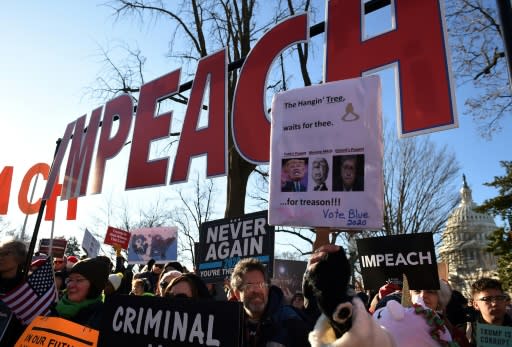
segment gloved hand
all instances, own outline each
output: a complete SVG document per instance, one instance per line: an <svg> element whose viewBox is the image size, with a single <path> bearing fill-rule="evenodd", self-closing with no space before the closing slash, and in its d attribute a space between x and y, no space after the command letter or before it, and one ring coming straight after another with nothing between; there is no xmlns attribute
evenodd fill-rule
<svg viewBox="0 0 512 347"><path fill-rule="evenodd" d="M335 332L337 337L341 337L344 333L350 329L352 322L351 318L352 314L352 298L355 293L348 286L351 274L349 262L342 247L334 245L324 245L317 250L310 259L307 270L305 274L303 286L305 295L313 295L316 300L321 311L328 319Z"/></svg>

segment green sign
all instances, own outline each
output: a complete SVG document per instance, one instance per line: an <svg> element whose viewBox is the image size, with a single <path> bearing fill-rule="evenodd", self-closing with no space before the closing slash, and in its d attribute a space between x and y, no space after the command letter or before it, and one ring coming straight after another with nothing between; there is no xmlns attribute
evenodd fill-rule
<svg viewBox="0 0 512 347"><path fill-rule="evenodd" d="M477 347L512 347L512 327L500 326L485 324L477 323L477 332L476 337Z"/></svg>

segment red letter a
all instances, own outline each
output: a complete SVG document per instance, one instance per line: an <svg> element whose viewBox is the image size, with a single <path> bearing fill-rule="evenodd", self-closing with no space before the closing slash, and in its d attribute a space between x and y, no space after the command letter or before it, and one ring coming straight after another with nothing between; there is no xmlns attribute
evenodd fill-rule
<svg viewBox="0 0 512 347"><path fill-rule="evenodd" d="M185 117L170 183L187 180L191 157L207 153L207 177L225 174L226 170L226 153L227 149L226 138L226 66L226 52L223 50L206 57L200 61L197 69ZM198 128L199 118L203 103L205 88L208 81L209 84L208 126L202 128Z"/></svg>

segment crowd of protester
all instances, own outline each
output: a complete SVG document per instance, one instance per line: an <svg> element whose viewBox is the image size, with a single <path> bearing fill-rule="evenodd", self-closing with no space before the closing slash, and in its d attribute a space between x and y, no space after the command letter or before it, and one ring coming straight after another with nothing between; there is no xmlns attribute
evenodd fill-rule
<svg viewBox="0 0 512 347"><path fill-rule="evenodd" d="M408 284L396 279L383 284L376 293L357 291L350 286L346 272L348 263L342 248L334 245L323 245L311 255L304 278L303 291L286 298L281 288L271 284L265 266L255 258L243 259L237 263L229 279L224 283L225 296L215 292L215 287L207 284L196 274L188 270L178 262L158 263L152 260L140 269L126 263L118 248L115 263L105 256L81 259L71 256L52 259L59 299L49 312L49 316L60 317L94 329L99 329L106 298L117 295L159 296L171 300L225 300L241 302L245 313L242 336L244 346L476 346L476 323L490 324L512 327L509 296L496 279L482 278L473 283L471 296L466 298L441 279L438 290L409 290ZM27 255L26 245L18 240L0 243L0 295L7 293L23 281L23 269ZM1 346L13 346L25 327L14 316L0 341ZM46 261L38 258L31 263L30 271L34 271Z"/></svg>

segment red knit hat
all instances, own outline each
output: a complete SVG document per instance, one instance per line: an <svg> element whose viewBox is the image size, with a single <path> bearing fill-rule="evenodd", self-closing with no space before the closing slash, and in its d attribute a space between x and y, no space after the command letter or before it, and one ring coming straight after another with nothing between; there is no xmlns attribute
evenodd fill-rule
<svg viewBox="0 0 512 347"><path fill-rule="evenodd" d="M31 267L39 267L43 265L46 261L46 259L36 259L38 260L34 260L31 264Z"/></svg>
<svg viewBox="0 0 512 347"><path fill-rule="evenodd" d="M380 300L389 294L390 294L396 291L401 291L402 288L398 285L394 283L387 283L379 289L379 294Z"/></svg>
<svg viewBox="0 0 512 347"><path fill-rule="evenodd" d="M70 263L74 264L80 260L75 256L73 255L67 257L67 261L68 263L72 262Z"/></svg>

